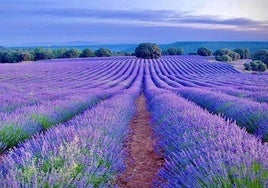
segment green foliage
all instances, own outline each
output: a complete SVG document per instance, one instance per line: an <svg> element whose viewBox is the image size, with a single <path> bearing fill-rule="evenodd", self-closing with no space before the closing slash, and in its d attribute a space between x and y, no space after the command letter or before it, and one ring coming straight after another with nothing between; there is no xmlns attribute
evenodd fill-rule
<svg viewBox="0 0 268 188"><path fill-rule="evenodd" d="M113 54L111 55L116 56L132 56L133 54L133 53L125 51L121 51L119 52L113 52Z"/></svg>
<svg viewBox="0 0 268 188"><path fill-rule="evenodd" d="M75 58L79 57L79 56L81 53L81 51L77 49L69 49L71 50L67 50L63 55L64 58Z"/></svg>
<svg viewBox="0 0 268 188"><path fill-rule="evenodd" d="M232 61L236 61L236 60L240 59L240 54L231 50L232 49L223 48L221 49L219 49L214 52L215 58L218 61L223 61L227 62L228 60L228 62Z"/></svg>
<svg viewBox="0 0 268 188"><path fill-rule="evenodd" d="M33 54L35 62L37 60L51 59L53 57L53 53L52 50L43 48L36 48L35 50L34 48Z"/></svg>
<svg viewBox="0 0 268 188"><path fill-rule="evenodd" d="M67 51L67 49L65 48L61 48L59 49L53 50L53 54L54 58L65 58L65 54Z"/></svg>
<svg viewBox="0 0 268 188"><path fill-rule="evenodd" d="M156 59L160 57L161 57L161 50L157 44L153 43L141 43L141 45L140 43L136 49L135 48L135 53L136 57L140 58L149 59Z"/></svg>
<svg viewBox="0 0 268 188"><path fill-rule="evenodd" d="M197 54L201 56L211 56L212 55L212 51L209 49L205 47L202 47L197 50Z"/></svg>
<svg viewBox="0 0 268 188"><path fill-rule="evenodd" d="M169 48L166 50L162 51L162 55L182 55L184 50L182 49L184 48L180 48L172 47L173 48Z"/></svg>
<svg viewBox="0 0 268 188"><path fill-rule="evenodd" d="M227 171L228 175L227 177L214 177L212 178L213 182L208 185L207 182L200 180L200 185L202 185L202 187L218 187L229 188L236 187L259 188L264 188L264 184L268 179L268 170L257 162L252 162L254 163L250 165L252 166L247 167L243 165L239 167L233 167ZM253 176L247 176L247 174L245 173L254 174Z"/></svg>
<svg viewBox="0 0 268 188"><path fill-rule="evenodd" d="M259 71L263 72L267 70L267 65L263 62L259 60L255 60L249 63L250 64L246 63L244 64L245 70L252 71Z"/></svg>
<svg viewBox="0 0 268 188"><path fill-rule="evenodd" d="M64 159L60 157L57 157L49 159L43 161L42 168L41 168L43 172L48 173L50 173L52 169L60 170L61 169L64 167Z"/></svg>
<svg viewBox="0 0 268 188"><path fill-rule="evenodd" d="M14 124L9 124L11 125L7 125L2 128L1 127L0 134L0 142L5 144L7 148L13 147L14 146L28 138L30 136L21 128Z"/></svg>
<svg viewBox="0 0 268 188"><path fill-rule="evenodd" d="M260 50L254 53L253 58L253 60L259 60L266 64L268 67L268 50L267 49L264 49Z"/></svg>
<svg viewBox="0 0 268 188"><path fill-rule="evenodd" d="M107 57L112 56L112 51L111 53L110 49L106 48L99 48L99 49L95 51L95 56L100 57Z"/></svg>
<svg viewBox="0 0 268 188"><path fill-rule="evenodd" d="M89 177L88 179L88 183L92 185L93 185L94 188L98 188L99 187L103 184L104 184L109 181L110 177L110 175L106 174L104 174L100 176L94 176L94 175Z"/></svg>
<svg viewBox="0 0 268 188"><path fill-rule="evenodd" d="M221 49L219 49L214 52L215 57L216 56L229 55L232 51L232 50L225 48Z"/></svg>
<svg viewBox="0 0 268 188"><path fill-rule="evenodd" d="M240 55L238 53L231 51L232 52L228 55L232 58L232 61L236 61L236 60L240 59Z"/></svg>
<svg viewBox="0 0 268 188"><path fill-rule="evenodd" d="M241 59L250 59L251 58L250 51L249 49L243 48L237 48L233 50L235 52L239 54Z"/></svg>
<svg viewBox="0 0 268 188"><path fill-rule="evenodd" d="M14 63L24 61L29 61L33 60L33 57L31 53L27 51L19 50L15 50L4 49L0 50L0 63Z"/></svg>
<svg viewBox="0 0 268 188"><path fill-rule="evenodd" d="M228 55L223 55L221 56L220 57L220 61L231 62L232 60L232 58Z"/></svg>
<svg viewBox="0 0 268 188"><path fill-rule="evenodd" d="M244 63L245 70L251 71L251 67L249 63Z"/></svg>
<svg viewBox="0 0 268 188"><path fill-rule="evenodd" d="M43 129L45 129L45 130L51 127L54 123L55 122L51 122L48 116L43 115L39 115L33 114L32 117L32 119L36 121L37 122L42 125Z"/></svg>
<svg viewBox="0 0 268 188"><path fill-rule="evenodd" d="M91 49L87 48L85 49L84 49L80 55L80 57L94 57L95 55L93 51Z"/></svg>

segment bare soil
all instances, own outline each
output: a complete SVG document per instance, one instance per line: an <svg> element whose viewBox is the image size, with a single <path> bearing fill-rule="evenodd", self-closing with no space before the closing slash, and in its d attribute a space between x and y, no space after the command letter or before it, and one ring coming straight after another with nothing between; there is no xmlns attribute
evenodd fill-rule
<svg viewBox="0 0 268 188"><path fill-rule="evenodd" d="M251 59L239 59L239 60L231 62L230 63L236 70L242 73L248 73L251 71L246 71L244 65L246 63L248 63L252 61Z"/></svg>
<svg viewBox="0 0 268 188"><path fill-rule="evenodd" d="M154 138L153 131L150 125L150 114L146 107L146 100L143 94L136 100L137 113L130 123L131 132L126 142L125 150L128 154L126 161L127 168L125 172L120 176L116 183L119 187L124 188L148 188L153 187L153 180L155 179L159 169L163 166L164 161L162 157L157 154L154 150L154 147L156 143L156 139Z"/></svg>

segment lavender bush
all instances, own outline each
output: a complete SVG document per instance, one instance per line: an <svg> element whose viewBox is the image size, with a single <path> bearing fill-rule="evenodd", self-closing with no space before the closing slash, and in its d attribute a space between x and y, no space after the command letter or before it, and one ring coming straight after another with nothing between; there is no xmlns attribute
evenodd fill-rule
<svg viewBox="0 0 268 188"><path fill-rule="evenodd" d="M134 112L134 106L135 98L139 95L132 92L132 94L125 94L117 95L107 100L100 103L94 108L89 110L66 123L50 129L45 133L22 144L7 155L0 166L1 171L0 176L0 183L1 187L79 187L100 187L112 185L116 174L122 171L124 166L122 149L123 145L123 141L128 131L128 124Z"/></svg>
<svg viewBox="0 0 268 188"><path fill-rule="evenodd" d="M213 115L190 102L182 98L171 92L154 90L149 90L146 94L153 117L153 125L156 133L159 138L158 144L161 150L163 150L166 162L164 167L159 173L161 180L156 185L163 187L266 187L268 184L268 163L267 159L268 153L268 144L261 144L261 141L251 136L241 129L235 124L229 122L218 116Z"/></svg>
<svg viewBox="0 0 268 188"><path fill-rule="evenodd" d="M264 141L268 141L268 106L264 104L260 104L260 103L227 95L226 94L209 91L205 91L204 89L182 89L177 91L184 97L211 111L215 113L222 113L227 117L236 120L237 124L247 129L247 131L261 137Z"/></svg>

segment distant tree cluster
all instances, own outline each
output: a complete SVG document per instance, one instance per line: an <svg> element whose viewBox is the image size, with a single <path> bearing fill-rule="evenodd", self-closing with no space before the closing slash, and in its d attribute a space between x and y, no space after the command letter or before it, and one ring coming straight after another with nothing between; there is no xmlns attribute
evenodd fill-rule
<svg viewBox="0 0 268 188"><path fill-rule="evenodd" d="M262 72L267 70L268 64L268 50L266 49L263 49L259 50L253 54L253 61L248 64L249 63L245 63L244 66L246 70L251 71L262 71Z"/></svg>
<svg viewBox="0 0 268 188"><path fill-rule="evenodd" d="M245 70L252 71L259 71L263 72L267 70L267 65L261 61L259 60L255 60L249 63L246 63L244 64L245 68Z"/></svg>
<svg viewBox="0 0 268 188"><path fill-rule="evenodd" d="M260 50L259 50L253 54L253 60L259 60L266 64L268 67L268 50L266 49L262 49Z"/></svg>
<svg viewBox="0 0 268 188"><path fill-rule="evenodd" d="M90 50L92 49L87 48L82 50L74 48L70 49L63 48L57 49L38 48L30 49L10 49L2 47L0 47L0 63L15 63L25 61L33 61L51 59L60 58L64 58L93 57L97 56L98 57L119 56L128 56L133 55L133 53L125 52L124 51L120 52L111 52L111 50L106 48L101 48L95 51Z"/></svg>
<svg viewBox="0 0 268 188"><path fill-rule="evenodd" d="M170 47L172 48L167 48L167 49L162 51L162 55L182 55L184 51L184 49L182 48Z"/></svg>
<svg viewBox="0 0 268 188"><path fill-rule="evenodd" d="M240 59L250 59L251 57L250 50L246 48L237 48L233 50L235 52L239 54L240 55Z"/></svg>
<svg viewBox="0 0 268 188"><path fill-rule="evenodd" d="M251 57L250 52L248 49L241 48L237 48L233 50L225 48L220 49L216 50L213 54L212 50L209 49L205 47L202 47L197 50L197 53L191 53L188 55L192 55L209 56L214 55L216 60L219 61L235 61L239 59L248 59Z"/></svg>
<svg viewBox="0 0 268 188"><path fill-rule="evenodd" d="M202 48L198 48L197 53L198 55L203 56L211 56L212 54L212 50L209 49L205 47L200 47Z"/></svg>
<svg viewBox="0 0 268 188"><path fill-rule="evenodd" d="M154 43L141 43L141 45L140 43L136 49L135 48L135 53L136 57L146 59L156 59L160 57L161 57L161 50L158 45L157 45Z"/></svg>
<svg viewBox="0 0 268 188"><path fill-rule="evenodd" d="M227 61L229 62L238 60L241 57L240 54L230 49L224 48L222 49L216 50L214 53L215 59L218 61L223 61L227 62Z"/></svg>

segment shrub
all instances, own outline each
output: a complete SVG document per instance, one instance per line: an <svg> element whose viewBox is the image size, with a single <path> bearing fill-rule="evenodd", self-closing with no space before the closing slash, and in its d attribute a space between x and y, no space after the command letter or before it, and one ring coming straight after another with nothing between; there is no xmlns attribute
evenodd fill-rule
<svg viewBox="0 0 268 188"><path fill-rule="evenodd" d="M140 58L151 59L156 59L160 57L161 57L161 49L154 43L142 43L135 49L135 53L136 57Z"/></svg>
<svg viewBox="0 0 268 188"><path fill-rule="evenodd" d="M231 62L232 60L232 58L228 55L223 55L221 56L220 57L220 61Z"/></svg>
<svg viewBox="0 0 268 188"><path fill-rule="evenodd" d="M218 50L214 52L215 58L218 61L235 61L239 59L240 59L240 57L239 53L237 53L229 49L225 48L221 49L218 49Z"/></svg>
<svg viewBox="0 0 268 188"><path fill-rule="evenodd" d="M258 71L259 71L263 72L267 70L267 65L262 62L260 63L259 63L258 67Z"/></svg>
<svg viewBox="0 0 268 188"><path fill-rule="evenodd" d="M218 55L216 57L215 55L215 59L218 61L221 61L221 57L222 56Z"/></svg>
<svg viewBox="0 0 268 188"><path fill-rule="evenodd" d="M55 59L56 58L66 58L65 55L67 51L67 49L65 48L61 48L53 51Z"/></svg>
<svg viewBox="0 0 268 188"><path fill-rule="evenodd" d="M231 51L229 55L232 59L232 61L236 61L236 60L240 59L240 55L237 53L233 51Z"/></svg>
<svg viewBox="0 0 268 188"><path fill-rule="evenodd" d="M197 54L201 56L211 56L212 55L212 51L210 49L203 47L202 47L198 49Z"/></svg>
<svg viewBox="0 0 268 188"><path fill-rule="evenodd" d="M172 47L173 48L169 48L166 50L162 51L162 55L182 55L184 50L182 49L184 48L180 48Z"/></svg>
<svg viewBox="0 0 268 188"><path fill-rule="evenodd" d="M95 51L95 56L100 57L107 57L112 56L112 51L111 53L110 49L106 48L99 48L99 49Z"/></svg>
<svg viewBox="0 0 268 188"><path fill-rule="evenodd" d="M53 54L51 50L42 48L36 48L33 52L34 60L50 59L53 57Z"/></svg>
<svg viewBox="0 0 268 188"><path fill-rule="evenodd" d="M254 71L259 71L263 72L267 70L267 65L263 62L259 60L255 60L251 62L249 63L251 64L246 63L244 64L245 70Z"/></svg>
<svg viewBox="0 0 268 188"><path fill-rule="evenodd" d="M246 63L244 64L245 70L251 71L252 70L250 64L248 63Z"/></svg>
<svg viewBox="0 0 268 188"><path fill-rule="evenodd" d="M71 50L67 50L64 54L63 57L68 58L75 58L79 57L79 56L81 53L81 51L77 49L69 49Z"/></svg>
<svg viewBox="0 0 268 188"><path fill-rule="evenodd" d="M17 62L15 59L14 53L13 53L10 51L9 51L5 53L2 58L2 62L7 63L13 63Z"/></svg>
<svg viewBox="0 0 268 188"><path fill-rule="evenodd" d="M111 55L116 56L132 56L132 53L127 51L120 51L116 52L112 52L114 53Z"/></svg>
<svg viewBox="0 0 268 188"><path fill-rule="evenodd" d="M84 49L80 55L80 57L94 57L95 55L93 51L91 49L87 48L85 49Z"/></svg>
<svg viewBox="0 0 268 188"><path fill-rule="evenodd" d="M232 51L232 50L224 48L223 49L219 49L214 52L215 57L216 56L229 55Z"/></svg>
<svg viewBox="0 0 268 188"><path fill-rule="evenodd" d="M254 53L253 58L253 60L259 60L266 64L268 67L268 50L266 49L261 49L263 50L258 50L258 51Z"/></svg>
<svg viewBox="0 0 268 188"><path fill-rule="evenodd" d="M249 49L243 48L237 48L233 50L235 52L239 54L241 59L250 59L251 58Z"/></svg>

